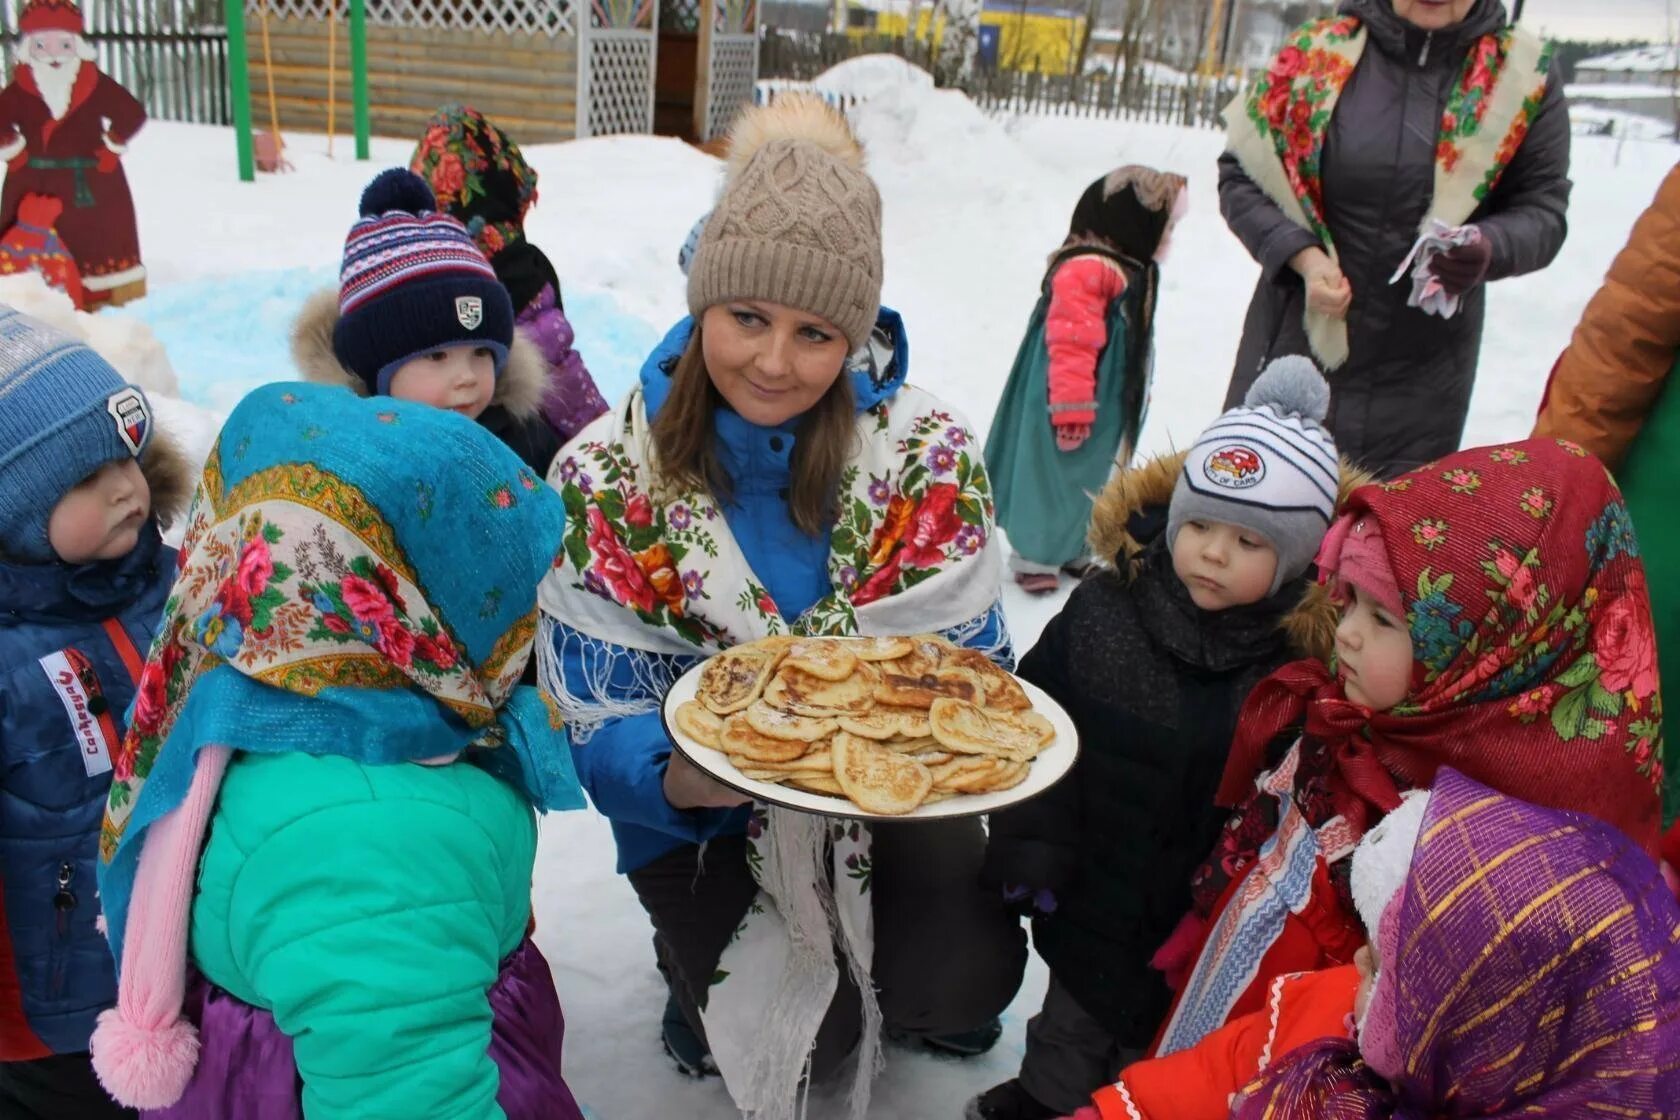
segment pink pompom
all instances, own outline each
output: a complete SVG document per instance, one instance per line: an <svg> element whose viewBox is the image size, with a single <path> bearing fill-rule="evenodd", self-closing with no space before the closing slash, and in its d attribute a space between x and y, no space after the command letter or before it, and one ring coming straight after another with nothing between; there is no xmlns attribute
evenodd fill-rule
<svg viewBox="0 0 1680 1120"><path fill-rule="evenodd" d="M130 1108L159 1109L174 1105L184 1093L195 1070L199 1049L198 1033L191 1023L179 1019L157 1029L138 1026L123 1017L116 1008L101 1013L90 1043L92 1065L101 1083L114 1099Z"/></svg>

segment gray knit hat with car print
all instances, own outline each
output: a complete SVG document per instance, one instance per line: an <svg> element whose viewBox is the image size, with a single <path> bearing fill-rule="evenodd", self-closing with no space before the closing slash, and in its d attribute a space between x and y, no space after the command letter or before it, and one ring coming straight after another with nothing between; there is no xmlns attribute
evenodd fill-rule
<svg viewBox="0 0 1680 1120"><path fill-rule="evenodd" d="M1330 387L1311 360L1302 356L1284 356L1271 362L1250 389L1242 405L1223 414L1199 436L1185 460L1169 506L1168 544L1187 521L1204 520L1234 524L1264 537L1278 553L1278 566L1270 594L1305 571L1316 555L1336 508L1340 475L1337 447L1323 423L1330 401Z"/></svg>

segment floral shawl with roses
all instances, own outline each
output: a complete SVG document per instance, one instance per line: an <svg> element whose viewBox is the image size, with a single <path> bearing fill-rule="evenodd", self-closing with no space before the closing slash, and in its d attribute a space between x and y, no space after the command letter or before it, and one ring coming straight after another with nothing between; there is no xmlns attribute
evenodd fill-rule
<svg viewBox="0 0 1680 1120"><path fill-rule="evenodd" d="M519 789L540 809L583 807L560 720L535 689L516 687L536 632L535 587L552 563L564 523L560 503L511 452L473 422L432 407L305 384L274 384L254 391L234 410L207 459L178 556L178 575L140 679L127 734L113 763L113 780L100 839L100 885L112 946L119 961L127 905L146 829L185 797L201 748L216 745L243 752L333 754L376 765L438 759L461 753Z"/></svg>
<svg viewBox="0 0 1680 1120"><path fill-rule="evenodd" d="M1663 731L1653 624L1637 542L1621 495L1602 464L1567 441L1535 440L1467 450L1352 494L1319 559L1332 572L1347 532L1366 520L1379 528L1404 604L1414 657L1410 693L1388 712L1373 712L1349 701L1330 667L1313 660L1286 665L1256 687L1243 708L1218 800L1237 807L1211 858L1195 876L1196 912L1214 921L1166 1037L1182 1045L1219 1026L1243 989L1268 984L1275 972L1252 972L1277 936L1282 913L1264 914L1289 888L1286 851L1298 850L1309 879L1315 855L1329 866L1328 882L1304 890L1288 908L1297 915L1328 885L1335 897L1316 899L1354 919L1345 858L1365 830L1398 804L1400 790L1428 787L1444 766L1527 803L1592 815L1621 829L1654 856L1658 848ZM1304 734L1277 769L1263 774L1268 747L1284 732L1304 727Z"/></svg>
<svg viewBox="0 0 1680 1120"><path fill-rule="evenodd" d="M1341 16L1309 23L1297 31L1250 88L1224 109L1228 148L1248 175L1291 220L1317 237L1333 260L1338 254L1324 218L1321 160L1337 100L1365 51L1368 34L1357 17ZM1463 224L1492 191L1523 142L1546 94L1551 48L1525 29L1509 27L1479 39L1469 50L1462 71L1443 107L1437 146L1433 201L1419 229L1427 232L1436 220L1453 227ZM1346 320L1309 312L1305 316L1306 334L1317 358L1328 370L1341 366L1349 356Z"/></svg>
<svg viewBox="0 0 1680 1120"><path fill-rule="evenodd" d="M549 479L569 511L564 556L541 588L539 602L554 622L608 645L650 656L693 658L771 634L891 634L952 631L993 610L999 590L991 490L970 427L922 391L853 369L859 403L854 456L845 469L827 565L833 592L796 618L784 617L742 555L713 496L704 492L666 493L656 483L644 388L580 434L552 466ZM748 861L761 892L723 954L701 1011L712 1052L736 1105L761 1120L788 1119L797 1113L802 1075L843 966L850 970L864 999L863 1036L850 1101L851 1116L862 1119L880 1060L881 1023L870 977L873 943L870 896L871 832L860 825L759 805L748 828ZM648 708L614 701L605 680L587 696L572 695L555 665L546 621L541 679L571 721L585 727ZM687 333L680 326L665 347L679 349ZM600 658L603 675L610 676L611 658Z"/></svg>

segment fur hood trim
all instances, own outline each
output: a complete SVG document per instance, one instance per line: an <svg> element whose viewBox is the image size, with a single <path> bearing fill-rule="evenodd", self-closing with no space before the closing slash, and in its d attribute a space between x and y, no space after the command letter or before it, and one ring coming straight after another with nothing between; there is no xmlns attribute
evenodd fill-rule
<svg viewBox="0 0 1680 1120"><path fill-rule="evenodd" d="M1135 574L1144 545L1132 536L1129 526L1132 516L1146 509L1168 507L1188 451L1155 457L1117 472L1094 501L1088 540L1096 557L1109 566L1125 565L1128 571ZM1282 625L1297 653L1326 660L1333 651L1338 615L1326 588L1314 583L1309 586L1300 603L1284 619ZM1355 489L1376 480L1370 473L1342 461L1338 499L1338 509Z"/></svg>
<svg viewBox="0 0 1680 1120"><path fill-rule="evenodd" d="M806 94L790 94L777 97L771 104L749 108L740 114L729 135L725 178L734 179L760 149L777 140L799 140L817 145L833 157L858 170L864 169L864 150L843 114L820 98Z"/></svg>
<svg viewBox="0 0 1680 1120"><path fill-rule="evenodd" d="M305 381L348 388L360 396L368 396L365 382L340 364L333 351L333 332L339 316L337 291L324 289L309 297L293 326L291 347L294 362ZM505 408L512 417L522 422L537 416L548 387L548 370L546 362L537 346L516 327L506 364L490 403Z"/></svg>
<svg viewBox="0 0 1680 1120"><path fill-rule="evenodd" d="M152 514L163 529L172 528L184 519L196 487L199 474L180 445L167 433L160 429L155 429L140 458L140 467L150 489Z"/></svg>

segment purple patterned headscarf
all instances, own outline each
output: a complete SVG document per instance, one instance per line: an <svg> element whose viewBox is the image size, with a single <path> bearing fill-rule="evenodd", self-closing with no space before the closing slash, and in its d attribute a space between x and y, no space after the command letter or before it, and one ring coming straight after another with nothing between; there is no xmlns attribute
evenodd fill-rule
<svg viewBox="0 0 1680 1120"><path fill-rule="evenodd" d="M1654 863L1624 834L1585 816L1541 808L1504 796L1451 770L1438 776L1398 908L1398 953L1383 962L1377 985L1388 986L1404 1068L1392 1082L1372 1071L1351 1040L1324 1040L1286 1055L1246 1090L1233 1115L1238 1120L1373 1120L1377 1118L1670 1116L1680 1098L1680 908Z"/></svg>

